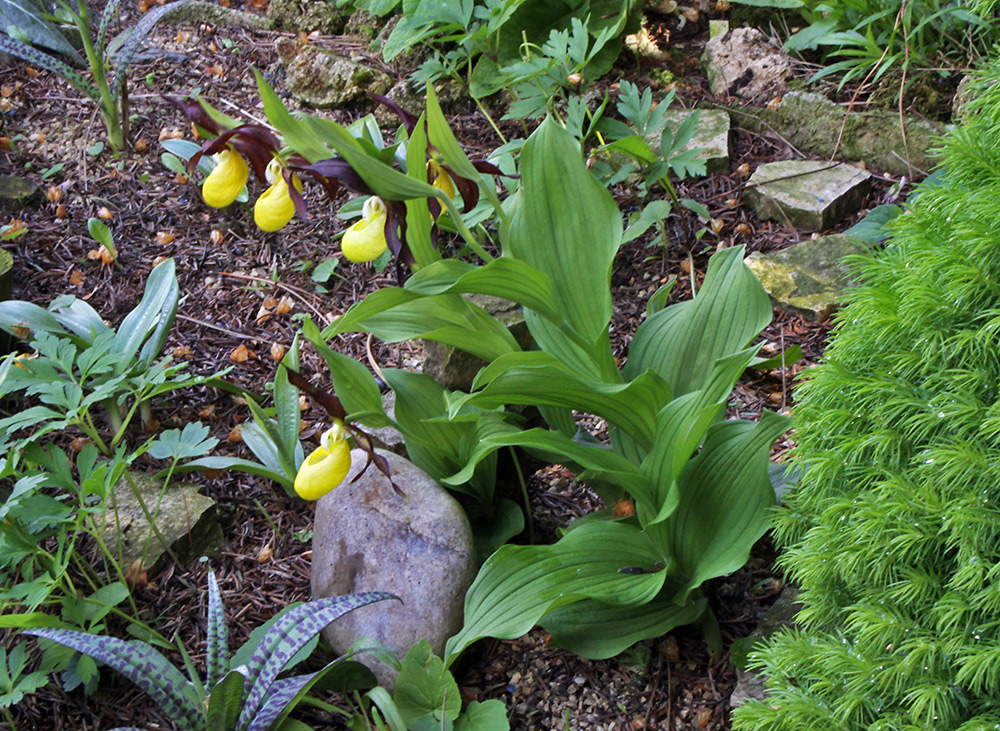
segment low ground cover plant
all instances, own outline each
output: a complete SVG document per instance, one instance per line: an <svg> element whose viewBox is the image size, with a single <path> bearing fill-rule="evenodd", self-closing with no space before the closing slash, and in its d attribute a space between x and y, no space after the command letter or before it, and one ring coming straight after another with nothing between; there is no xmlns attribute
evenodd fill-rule
<svg viewBox="0 0 1000 731"><path fill-rule="evenodd" d="M883 252L859 259L856 268L862 284L850 294L823 363L813 370L798 392L795 462L805 469L799 486L776 517L776 535L786 550L781 561L801 589L800 628L782 632L758 654L756 663L768 678L769 699L737 709L735 725L742 730L993 729L1000 723L996 690L1000 675L1000 612L997 415L998 341L1000 254L996 244L1000 159L1000 67L994 62L977 77L977 98L963 124L943 140L945 168L938 185L924 187L916 201L894 221L894 235Z"/></svg>

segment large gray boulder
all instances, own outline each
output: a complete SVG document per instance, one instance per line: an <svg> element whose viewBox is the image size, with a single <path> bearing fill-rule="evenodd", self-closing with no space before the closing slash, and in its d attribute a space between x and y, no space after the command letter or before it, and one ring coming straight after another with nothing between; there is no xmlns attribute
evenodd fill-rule
<svg viewBox="0 0 1000 731"><path fill-rule="evenodd" d="M792 63L790 58L783 50L781 44L755 28L739 28L711 38L706 45L702 60L712 94L724 96L738 96L745 100L757 100L764 101L787 92L787 83L792 74Z"/></svg>
<svg viewBox="0 0 1000 731"><path fill-rule="evenodd" d="M276 47L287 71L286 83L291 94L307 105L318 108L336 108L359 103L366 108L374 107L368 93L384 94L394 85L391 77L358 59L349 58L316 46L299 44L295 39L281 39Z"/></svg>
<svg viewBox="0 0 1000 731"><path fill-rule="evenodd" d="M357 449L352 452L352 468L343 484L317 501L314 529L311 587L313 599L374 590L387 591L399 596L403 603L383 602L351 612L326 628L322 635L336 653L344 653L360 637L373 639L402 655L415 643L426 638L436 653L442 655L446 640L460 629L465 595L477 572L471 527L462 508L449 493L413 464L396 454L377 450L388 462L394 482L407 494L405 498L396 493L384 475L372 466L358 482L350 483L366 462L366 453ZM372 668L381 685L394 688L395 671L372 658L363 655L360 660Z"/></svg>

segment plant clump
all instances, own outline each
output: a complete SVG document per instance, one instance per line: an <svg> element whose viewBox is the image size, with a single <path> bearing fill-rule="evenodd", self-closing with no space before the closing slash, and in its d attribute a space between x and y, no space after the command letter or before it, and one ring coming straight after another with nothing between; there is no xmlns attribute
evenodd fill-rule
<svg viewBox="0 0 1000 731"><path fill-rule="evenodd" d="M850 296L823 364L813 370L799 392L796 460L805 471L800 486L776 518L776 536L787 549L782 562L802 588L801 628L781 633L755 657L768 678L769 700L747 704L736 712L736 728L769 730L860 729L993 729L1000 721L996 690L1000 677L1000 524L997 506L1000 495L1000 412L998 340L1000 257L996 235L1000 166L1000 65L994 64L982 73L984 91L963 126L944 139L946 166L942 185L924 184L910 210L896 219L895 236L884 252L857 259L861 285Z"/></svg>

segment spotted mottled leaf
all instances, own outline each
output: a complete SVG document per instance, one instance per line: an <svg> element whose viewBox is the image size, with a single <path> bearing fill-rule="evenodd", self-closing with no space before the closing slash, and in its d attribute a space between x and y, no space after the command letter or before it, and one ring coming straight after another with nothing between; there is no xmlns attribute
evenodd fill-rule
<svg viewBox="0 0 1000 731"><path fill-rule="evenodd" d="M40 4L16 0L0 0L0 26L6 28L8 35L15 36L32 46L45 48L69 58L73 64L81 67L86 65L86 61L66 39L59 30L43 13Z"/></svg>
<svg viewBox="0 0 1000 731"><path fill-rule="evenodd" d="M173 719L178 728L193 731L204 727L204 715L195 702L184 694L183 690L189 683L179 671L149 645L139 642L127 642L114 638L67 630L44 628L29 628L24 633L51 640L76 650L108 665L133 682L151 697L169 718Z"/></svg>
<svg viewBox="0 0 1000 731"><path fill-rule="evenodd" d="M109 0L103 11L100 21L95 47L98 54L103 54L105 50L105 45L108 29L111 23L116 17L120 0Z"/></svg>
<svg viewBox="0 0 1000 731"><path fill-rule="evenodd" d="M208 577L208 605L207 662L206 688L210 692L229 670L229 660L227 636L227 630L224 619L224 611L215 574L210 571Z"/></svg>
<svg viewBox="0 0 1000 731"><path fill-rule="evenodd" d="M277 676L299 649L329 624L344 614L363 606L379 601L399 598L384 592L368 592L359 594L322 599L303 604L286 613L268 631L253 654L244 672L251 687L237 726L237 731L247 731L251 722L263 705L267 694Z"/></svg>
<svg viewBox="0 0 1000 731"><path fill-rule="evenodd" d="M259 710L247 727L247 731L268 731L279 717L300 694L303 690L307 690L318 673L303 675L274 681L266 695L264 701Z"/></svg>
<svg viewBox="0 0 1000 731"><path fill-rule="evenodd" d="M64 79L79 91L87 96L95 102L99 103L100 95L96 87L80 73L64 62L21 42L7 36L0 35L0 51L8 53L41 68L51 71Z"/></svg>
<svg viewBox="0 0 1000 731"><path fill-rule="evenodd" d="M128 68L144 44L145 40L160 20L167 14L186 4L189 0L179 0L175 2L153 8L143 16L141 20L127 32L128 36L121 45L116 55L116 69L113 90L113 99L119 99L128 72Z"/></svg>

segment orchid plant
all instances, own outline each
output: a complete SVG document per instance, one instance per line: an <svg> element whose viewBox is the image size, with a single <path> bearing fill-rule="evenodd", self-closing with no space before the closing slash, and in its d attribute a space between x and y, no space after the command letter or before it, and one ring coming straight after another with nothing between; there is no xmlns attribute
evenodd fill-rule
<svg viewBox="0 0 1000 731"><path fill-rule="evenodd" d="M336 659L317 672L281 679L277 677L320 632L325 626L351 611L373 603L398 598L383 591L321 599L291 607L277 618L250 653L238 652L235 657L246 656L245 662L234 667L228 649L224 612L215 575L210 572L208 586L207 677L203 682L195 673L188 653L178 644L190 675L188 679L158 652L144 642L132 642L57 628L31 628L23 632L74 649L110 666L145 690L182 731L265 731L282 728L287 716L315 684L344 665L344 658ZM114 731L142 731L135 728L121 728ZM310 728L298 723L295 728Z"/></svg>

